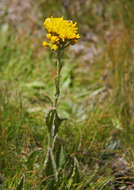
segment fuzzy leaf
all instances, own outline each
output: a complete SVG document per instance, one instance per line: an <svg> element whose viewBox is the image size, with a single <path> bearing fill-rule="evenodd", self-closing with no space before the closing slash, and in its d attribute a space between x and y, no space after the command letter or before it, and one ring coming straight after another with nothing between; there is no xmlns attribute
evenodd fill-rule
<svg viewBox="0 0 134 190"><path fill-rule="evenodd" d="M54 155L52 151L52 149L50 149L50 155L52 163L53 173L54 171L55 180L58 181L58 175L57 168L55 160Z"/></svg>
<svg viewBox="0 0 134 190"><path fill-rule="evenodd" d="M62 121L66 119L61 119L58 115L56 109L51 109L48 113L46 117L46 124L48 128L48 130L52 137L54 138L58 132L59 126L60 126Z"/></svg>
<svg viewBox="0 0 134 190"><path fill-rule="evenodd" d="M59 158L59 169L61 169L64 165L66 162L66 153L63 146L61 146Z"/></svg>
<svg viewBox="0 0 134 190"><path fill-rule="evenodd" d="M50 151L50 147L49 149L46 156L47 156L45 163L46 162L44 166L45 167L45 171L44 169L45 172L46 177L47 176L51 176L53 173L52 160L51 161Z"/></svg>
<svg viewBox="0 0 134 190"><path fill-rule="evenodd" d="M53 135L55 136L58 132L59 127L61 124L63 120L64 120L66 119L61 119L58 115L56 109L55 111L55 115L54 122Z"/></svg>
<svg viewBox="0 0 134 190"><path fill-rule="evenodd" d="M46 124L48 128L49 133L51 134L51 132L53 125L55 114L55 110L53 109L51 109L48 113L46 117Z"/></svg>

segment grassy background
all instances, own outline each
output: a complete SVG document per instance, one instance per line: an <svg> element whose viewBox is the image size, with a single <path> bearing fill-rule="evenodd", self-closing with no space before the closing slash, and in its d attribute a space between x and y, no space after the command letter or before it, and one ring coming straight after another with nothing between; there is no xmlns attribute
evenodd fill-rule
<svg viewBox="0 0 134 190"><path fill-rule="evenodd" d="M133 166L134 152L133 148L134 142L134 118L133 114L134 110L134 45L134 2L130 0L113 1L109 0L84 0L61 1L51 0L47 1L43 0L24 0L23 2L6 0L1 0L0 3L0 189L5 190L21 189L22 182L25 190L59 189L66 190L101 190L128 189L134 187L134 170ZM47 95L53 99L54 90L54 80L56 75L55 64L55 55L42 47L42 43L45 35L43 24L44 18L51 16L63 16L68 19L72 19L78 23L79 30L81 37L78 43L66 50L64 58L64 67L62 72L61 93L59 111L60 116L68 118L62 125L59 132L59 142L64 145L66 152L65 160L68 166L62 169L59 182L54 186L51 174L49 177L44 170L44 164L47 147L47 133L44 118L50 107ZM26 177L23 181L23 173Z"/></svg>

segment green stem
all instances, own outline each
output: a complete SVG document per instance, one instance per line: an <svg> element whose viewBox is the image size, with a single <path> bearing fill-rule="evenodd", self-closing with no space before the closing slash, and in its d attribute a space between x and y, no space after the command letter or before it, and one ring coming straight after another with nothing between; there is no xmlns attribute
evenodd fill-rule
<svg viewBox="0 0 134 190"><path fill-rule="evenodd" d="M57 107L57 106L60 94L60 75L62 67L61 56L61 51L60 49L57 53L57 59L56 66L57 66L56 70L57 72L55 81L56 89L55 98L55 102L54 105L56 109Z"/></svg>
<svg viewBox="0 0 134 190"><path fill-rule="evenodd" d="M51 159L53 171L54 171L55 180L58 181L58 172L56 162L55 156L55 152L54 148L55 142L57 135L58 128L61 122L61 119L58 117L57 112L57 107L60 94L60 76L61 70L63 65L61 61L61 48L57 53L57 58L56 67L57 65L56 72L57 72L55 82L56 89L54 102L54 106L49 112L46 117L46 124L48 128L48 149L45 162L45 166L46 168L48 163L49 165L49 160Z"/></svg>

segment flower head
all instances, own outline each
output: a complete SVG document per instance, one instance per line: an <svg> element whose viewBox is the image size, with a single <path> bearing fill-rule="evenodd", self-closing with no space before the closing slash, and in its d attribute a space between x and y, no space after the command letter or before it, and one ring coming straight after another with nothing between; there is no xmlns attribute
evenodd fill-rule
<svg viewBox="0 0 134 190"><path fill-rule="evenodd" d="M59 47L55 44L54 43L51 47L52 50L56 51L58 48Z"/></svg>
<svg viewBox="0 0 134 190"><path fill-rule="evenodd" d="M45 43L43 42L45 45L43 46L49 46L52 50L56 51L59 48L64 48L71 44L72 45L76 43L80 37L80 35L78 33L77 23L73 23L72 21L64 20L63 17L59 18L55 18L52 17L45 19L44 26L48 33L47 32L46 38L47 38L49 42L47 43L46 41ZM46 42L47 44L47 45L45 44Z"/></svg>
<svg viewBox="0 0 134 190"><path fill-rule="evenodd" d="M43 41L42 45L45 47L48 47L49 46L48 42L44 41Z"/></svg>

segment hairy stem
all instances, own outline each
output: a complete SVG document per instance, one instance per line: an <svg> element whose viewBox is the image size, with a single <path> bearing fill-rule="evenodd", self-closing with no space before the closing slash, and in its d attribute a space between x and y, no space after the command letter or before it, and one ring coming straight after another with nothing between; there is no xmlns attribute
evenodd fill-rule
<svg viewBox="0 0 134 190"><path fill-rule="evenodd" d="M57 58L56 67L57 65L56 72L57 72L55 81L56 89L55 98L55 102L54 105L56 109L57 107L57 106L60 94L60 75L62 67L61 57L61 53L60 49L57 53Z"/></svg>

